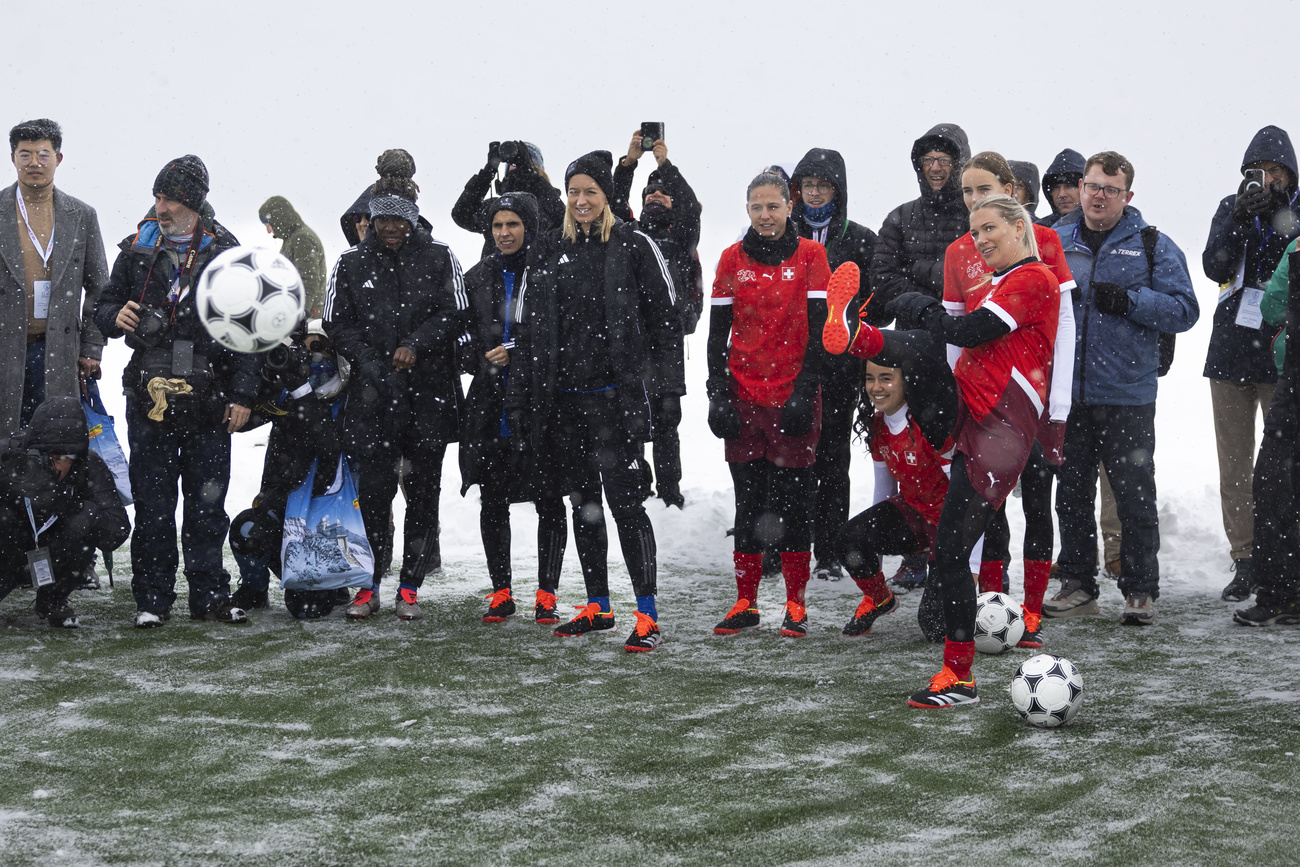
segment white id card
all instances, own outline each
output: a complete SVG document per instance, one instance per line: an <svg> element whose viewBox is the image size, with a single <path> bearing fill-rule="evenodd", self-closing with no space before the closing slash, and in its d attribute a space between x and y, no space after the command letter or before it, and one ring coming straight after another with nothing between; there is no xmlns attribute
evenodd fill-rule
<svg viewBox="0 0 1300 867"><path fill-rule="evenodd" d="M1234 324L1253 329L1258 329L1264 324L1260 305L1264 296L1264 290L1256 288L1247 288L1242 290L1242 298L1239 304L1239 308Z"/></svg>
<svg viewBox="0 0 1300 867"><path fill-rule="evenodd" d="M33 587L38 588L55 583L51 556L48 548L41 547L26 553Z"/></svg>
<svg viewBox="0 0 1300 867"><path fill-rule="evenodd" d="M34 290L33 309L33 319L48 319L49 309L52 290L52 281L44 280L33 281Z"/></svg>

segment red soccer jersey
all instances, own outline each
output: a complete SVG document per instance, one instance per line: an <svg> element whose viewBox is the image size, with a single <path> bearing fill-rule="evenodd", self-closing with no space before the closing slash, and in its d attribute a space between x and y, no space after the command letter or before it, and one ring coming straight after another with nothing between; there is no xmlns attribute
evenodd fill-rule
<svg viewBox="0 0 1300 867"><path fill-rule="evenodd" d="M712 305L734 305L729 366L737 385L739 399L760 406L781 407L793 392L794 382L801 369L809 337L808 298L826 297L830 271L824 246L801 237L793 255L779 265L764 265L751 258L739 242L726 249L719 260L711 298Z"/></svg>
<svg viewBox="0 0 1300 867"><path fill-rule="evenodd" d="M954 371L962 397L973 417L981 421L999 401L1006 390L1014 383L1034 402L1040 416L1046 403L1060 304L1059 284L1052 271L1041 262L1030 262L991 280L992 291L986 294L978 307L990 310L1011 327L1010 333L975 347L963 349Z"/></svg>
<svg viewBox="0 0 1300 867"><path fill-rule="evenodd" d="M968 231L947 247L944 262L944 308L951 315L960 315L974 311L992 289L992 283L983 282L983 276L992 272L976 249L971 235ZM1039 246L1039 260L1052 271L1062 292L1072 289L1075 283L1065 258L1060 237L1053 229L1034 224L1035 240Z"/></svg>
<svg viewBox="0 0 1300 867"><path fill-rule="evenodd" d="M891 433L883 413L877 411L874 418L871 451L874 460L883 462L899 486L899 491L905 502L923 516L928 523L937 526L949 483L945 470L951 462L935 450L924 436L908 410L907 427L897 434ZM944 445L944 453L951 454L953 444L950 438Z"/></svg>

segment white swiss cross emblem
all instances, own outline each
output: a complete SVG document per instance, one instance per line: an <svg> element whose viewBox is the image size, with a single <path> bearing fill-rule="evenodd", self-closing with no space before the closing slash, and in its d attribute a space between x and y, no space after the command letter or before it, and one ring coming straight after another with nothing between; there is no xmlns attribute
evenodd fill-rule
<svg viewBox="0 0 1300 867"><path fill-rule="evenodd" d="M795 267L783 267L781 272L782 280L785 281L791 281L795 279Z"/></svg>
<svg viewBox="0 0 1300 867"><path fill-rule="evenodd" d="M917 458L915 452L907 451L904 455L905 462L910 466L917 466Z"/></svg>

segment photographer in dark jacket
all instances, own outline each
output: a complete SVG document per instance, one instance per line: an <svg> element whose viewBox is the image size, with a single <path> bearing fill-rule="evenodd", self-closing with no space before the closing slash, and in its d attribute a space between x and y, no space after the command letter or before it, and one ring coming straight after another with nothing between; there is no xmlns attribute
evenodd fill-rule
<svg viewBox="0 0 1300 867"><path fill-rule="evenodd" d="M452 220L461 228L484 236L483 257L490 256L495 249L488 212L494 198L488 194L494 185L497 196L512 192L528 192L537 199L540 233L560 227L565 211L560 191L554 187L545 171L542 153L534 143L521 141L490 142L486 165L470 178L451 212ZM503 176L498 180L497 173L503 165L505 169Z"/></svg>
<svg viewBox="0 0 1300 867"><path fill-rule="evenodd" d="M67 602L70 592L80 584L81 576L91 565L97 548L110 552L122 544L130 533L130 524L110 471L100 456L89 450L86 418L76 397L50 397L35 409L30 426L13 437L0 458L0 600L15 588L33 584L28 552L47 552L48 573L41 577L35 600L35 612L55 628L78 628L79 620Z"/></svg>
<svg viewBox="0 0 1300 867"><path fill-rule="evenodd" d="M377 567L372 588L359 590L348 609L349 618L364 619L379 609L378 586L392 552L392 503L397 491L400 464L408 462L403 487L407 500L402 567L396 607L399 618L409 620L423 616L416 596L426 573L440 568L438 513L442 463L447 444L457 440L463 398L456 359L456 339L466 330L468 305L459 264L449 248L419 227L414 161L406 150L392 149L381 154L376 168L380 176L370 200L371 229L356 247L344 252L335 266L327 292L324 327L335 350L351 364L343 448L358 460L360 508Z"/></svg>
<svg viewBox="0 0 1300 867"><path fill-rule="evenodd" d="M1241 171L1246 175L1235 194L1224 197L1216 210L1202 259L1205 275L1221 285L1203 375L1209 379L1218 454L1222 516L1235 574L1221 594L1223 601L1244 601L1254 589L1252 558L1254 527L1251 482L1255 456L1256 415L1268 413L1277 377L1271 347L1281 328L1264 323L1259 309L1264 291L1289 242L1300 234L1300 214L1296 156L1287 132L1273 125L1258 130L1242 158Z"/></svg>
<svg viewBox="0 0 1300 867"><path fill-rule="evenodd" d="M657 163L641 196L641 218L632 222L653 239L670 266L683 332L689 334L694 332L702 310L702 273L697 251L700 234L701 206L693 191L674 164L669 161L666 143L661 139L654 141L652 153ZM684 344L679 336L661 347L651 334L651 348L654 364L650 386L653 433L652 446L657 493L667 506L684 507L680 484L682 474L678 428L681 420L681 397L686 393ZM614 197L610 205L616 214L630 213L629 200L635 169L641 155L643 138L639 129L634 134L627 154L615 166L613 174Z"/></svg>
<svg viewBox="0 0 1300 867"><path fill-rule="evenodd" d="M864 361L849 354L826 356L822 373L822 426L813 469L817 488L813 530L816 565L813 576L825 580L838 580L844 573L836 555L837 534L849 516L852 425L862 387ZM791 189L798 197L791 216L800 236L823 244L832 272L845 262L855 262L863 274L869 274L877 242L877 234L849 219L846 166L839 151L813 147L799 162L791 178ZM872 304L866 312L868 321L882 319L883 306ZM849 306L855 313L867 297L859 296Z"/></svg>
<svg viewBox="0 0 1300 867"><path fill-rule="evenodd" d="M533 618L540 624L558 624L556 593L569 532L560 496L538 496L527 489L522 451L512 448L512 432L504 410L505 391L512 371L512 357L522 327L520 305L528 252L538 232L537 201L530 193L508 193L492 202L488 215L497 250L466 273L465 282L473 317L472 342L476 368L466 399L467 409L459 451L463 495L474 483L481 486L480 530L493 589L484 622L501 622L515 613L516 607L512 594L510 503L534 500L537 512L538 584Z"/></svg>
<svg viewBox="0 0 1300 867"><path fill-rule="evenodd" d="M193 295L204 267L220 252L238 245L237 239L218 223L206 199L209 186L207 169L197 156L187 155L168 163L154 180L154 209L139 225L138 233L124 240L111 277L96 306L95 323L107 338L123 337L134 352L124 371L131 483L136 509L131 551L137 628L158 627L168 618L173 604L178 563L175 519L178 482L184 498L183 548L191 618L235 623L246 621L245 612L229 602L229 577L222 565L222 547L230 524L223 507L230 476L230 435L245 426L258 392L261 356L233 353L213 341L198 319Z"/></svg>

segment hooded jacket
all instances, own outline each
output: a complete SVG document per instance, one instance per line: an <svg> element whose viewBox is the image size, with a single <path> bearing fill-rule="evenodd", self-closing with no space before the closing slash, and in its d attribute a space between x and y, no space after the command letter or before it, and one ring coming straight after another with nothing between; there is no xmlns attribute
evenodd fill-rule
<svg viewBox="0 0 1300 867"><path fill-rule="evenodd" d="M1038 221L1041 225L1052 227L1062 217L1050 195L1051 188L1060 183L1077 183L1083 176L1086 160L1080 153L1067 147L1055 157L1042 178L1041 189L1045 192L1051 211L1048 215Z"/></svg>
<svg viewBox="0 0 1300 867"><path fill-rule="evenodd" d="M286 198L279 196L272 196L259 208L259 218L270 225L274 237L282 240L281 253L293 263L302 279L306 297L306 314L308 318L319 318L323 304L328 270L321 241L317 234L303 223L302 219Z"/></svg>
<svg viewBox="0 0 1300 867"><path fill-rule="evenodd" d="M960 167L971 155L966 133L956 124L938 124L917 140L912 148L911 159L921 193L919 198L898 207L887 216L881 228L870 270L870 285L875 297L870 306L881 308L904 292L918 291L939 299L943 290L943 260L948 245L969 230L969 216L960 189ZM950 177L941 189L931 191L919 159L930 150L940 150L952 156L954 164ZM885 323L889 321L889 314L883 314Z"/></svg>
<svg viewBox="0 0 1300 867"><path fill-rule="evenodd" d="M1154 252L1154 268L1149 268L1141 231L1147 225L1138 210L1128 206L1098 252L1090 250L1080 238L1082 208L1069 213L1053 227L1058 234L1076 286L1073 296L1076 342L1072 404L1142 406L1156 401L1160 334L1188 331L1199 318L1199 309L1183 252L1164 233L1159 235ZM1104 314L1097 310L1093 283L1110 282L1127 289L1130 307L1125 315Z"/></svg>
<svg viewBox="0 0 1300 867"><path fill-rule="evenodd" d="M1291 172L1292 183L1274 198L1276 208L1271 217L1251 218L1244 224L1233 215L1236 192L1222 199L1213 218L1202 260L1205 275L1221 285L1203 375L1208 378L1237 382L1272 383L1276 378L1271 347L1281 328L1266 323L1256 329L1235 324L1246 288L1265 288L1278 265L1288 244L1300 234L1300 195L1297 191L1297 163L1294 149L1287 133L1276 126L1266 126L1257 132L1243 156L1242 169L1251 163L1269 161L1280 163Z"/></svg>
<svg viewBox="0 0 1300 867"><path fill-rule="evenodd" d="M372 186L367 187L347 210L340 216L340 226L350 248L359 244L362 239L358 236L356 228L356 216L361 215L369 216L369 204L371 197ZM418 219L418 225L427 232L432 233L432 224L421 214Z"/></svg>
<svg viewBox="0 0 1300 867"><path fill-rule="evenodd" d="M1040 187L1039 172L1037 166L1033 162L1011 160L1009 164L1017 179L1027 186L1028 194L1028 201L1023 204L1033 220L1037 221L1036 212L1040 199Z"/></svg>

